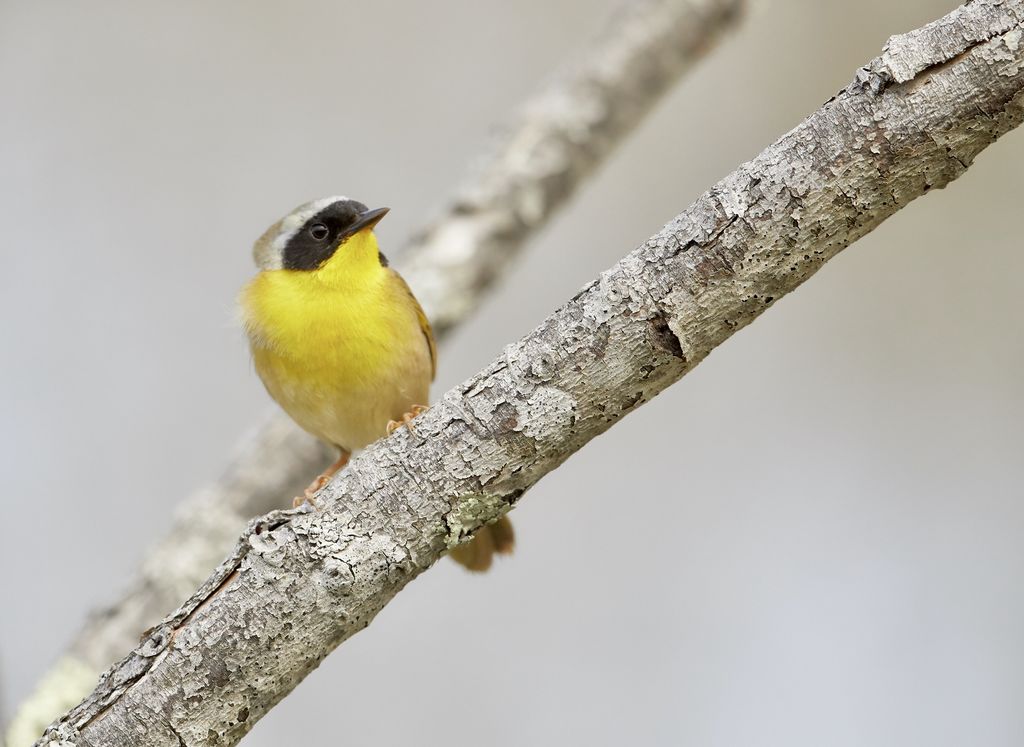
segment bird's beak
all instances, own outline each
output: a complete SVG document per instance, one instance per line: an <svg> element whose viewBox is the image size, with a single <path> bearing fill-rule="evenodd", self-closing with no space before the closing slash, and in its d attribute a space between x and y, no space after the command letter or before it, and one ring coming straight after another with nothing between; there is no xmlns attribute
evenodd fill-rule
<svg viewBox="0 0 1024 747"><path fill-rule="evenodd" d="M390 208L385 207L367 210L360 215L355 222L349 229L350 234L354 234L360 231L368 228L372 228L389 212Z"/></svg>

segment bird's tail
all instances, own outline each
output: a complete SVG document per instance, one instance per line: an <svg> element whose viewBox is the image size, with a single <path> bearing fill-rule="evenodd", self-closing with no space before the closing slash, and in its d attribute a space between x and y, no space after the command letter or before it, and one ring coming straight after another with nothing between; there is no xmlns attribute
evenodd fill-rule
<svg viewBox="0 0 1024 747"><path fill-rule="evenodd" d="M495 554L512 554L514 547L514 530L508 517L503 516L494 523L484 526L477 531L472 540L451 549L449 553L452 558L470 571L481 572L488 570Z"/></svg>

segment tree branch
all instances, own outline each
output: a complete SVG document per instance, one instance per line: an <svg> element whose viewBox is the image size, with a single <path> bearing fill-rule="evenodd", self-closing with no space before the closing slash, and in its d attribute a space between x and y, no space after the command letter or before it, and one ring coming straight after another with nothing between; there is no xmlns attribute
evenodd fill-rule
<svg viewBox="0 0 1024 747"><path fill-rule="evenodd" d="M960 176L983 148L1024 119L1024 0L975 0L929 26L890 40L883 55L860 70L852 83L799 126L730 175L474 377L449 392L409 430L404 429L368 448L327 486L321 510L278 511L252 523L229 558L184 606L151 631L136 650L105 675L95 692L50 729L41 744L232 745L330 651L369 622L401 588L474 530L511 509L527 489L592 438L681 377L723 341L813 274L822 264L915 198Z"/></svg>
<svg viewBox="0 0 1024 747"><path fill-rule="evenodd" d="M683 73L709 49L737 17L744 0L630 0L617 9L580 63L563 73L525 106L519 120L437 219L413 239L401 255L401 268L441 337L473 312L529 239L571 198L596 168ZM169 533L149 550L138 577L116 603L94 615L19 711L10 729L11 744L24 744L38 735L52 719L87 695L102 670L137 644L139 633L186 599L229 549L250 518L282 506L331 460L323 447L280 414L273 415L242 444L222 477L180 506Z"/></svg>

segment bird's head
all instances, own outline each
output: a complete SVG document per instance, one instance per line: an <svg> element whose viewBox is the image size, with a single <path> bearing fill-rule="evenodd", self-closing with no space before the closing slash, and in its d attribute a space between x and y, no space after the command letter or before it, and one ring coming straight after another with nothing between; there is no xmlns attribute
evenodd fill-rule
<svg viewBox="0 0 1024 747"><path fill-rule="evenodd" d="M310 202L300 206L274 224L256 241L253 251L257 266L262 270L320 271L329 264L337 266L371 261L386 266L387 260L380 251L371 229L388 213L389 208L370 209L364 204L346 197L334 196Z"/></svg>

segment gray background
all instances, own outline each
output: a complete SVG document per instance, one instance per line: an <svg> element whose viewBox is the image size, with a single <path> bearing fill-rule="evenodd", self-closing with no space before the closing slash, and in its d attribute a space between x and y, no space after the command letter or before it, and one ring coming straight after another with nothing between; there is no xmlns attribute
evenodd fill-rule
<svg viewBox="0 0 1024 747"><path fill-rule="evenodd" d="M253 732L246 744L1020 745L1024 739L1024 557L1022 337L1020 202L1024 179L1024 131L994 145L953 187L910 206L717 351L683 382L599 439L540 484L515 511L519 553L482 578L444 562L401 594L367 630L337 651ZM234 441L269 407L232 318L233 295L252 272L249 244L268 224L303 200L339 192L394 209L378 232L386 248L395 247L435 209L511 108L594 33L608 3L589 0L244 3L8 2L0 5L0 213L3 228L0 291L0 488L4 503L0 658L8 716L95 603L113 596L182 496L216 475ZM918 26L955 6L935 0L788 1L756 5L740 31L678 88L542 236L486 308L443 349L435 395L475 371L576 289L837 91L895 33Z"/></svg>

